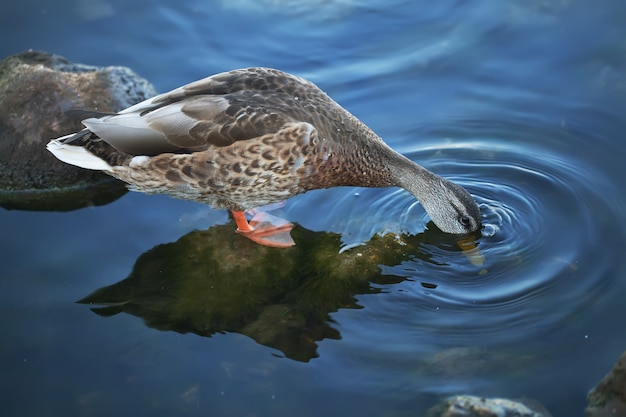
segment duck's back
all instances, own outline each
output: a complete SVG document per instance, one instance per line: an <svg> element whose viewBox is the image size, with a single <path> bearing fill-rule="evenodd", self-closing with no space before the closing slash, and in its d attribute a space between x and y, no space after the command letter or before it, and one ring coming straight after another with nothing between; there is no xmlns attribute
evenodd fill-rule
<svg viewBox="0 0 626 417"><path fill-rule="evenodd" d="M86 127L105 142L87 142L89 150L115 168L111 174L130 184L133 189L149 193L166 193L181 198L202 201L214 206L235 209L249 208L285 199L308 190L343 185L380 186L395 185L389 170L389 157L397 155L365 125L340 106L314 84L302 78L273 69L263 68L248 68L219 74L191 83L133 106L114 115L82 121Z"/></svg>

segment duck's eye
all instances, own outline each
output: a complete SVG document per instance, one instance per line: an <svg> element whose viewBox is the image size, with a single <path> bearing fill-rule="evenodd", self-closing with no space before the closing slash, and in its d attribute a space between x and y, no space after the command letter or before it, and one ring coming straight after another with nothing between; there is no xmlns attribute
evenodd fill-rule
<svg viewBox="0 0 626 417"><path fill-rule="evenodd" d="M469 226L470 224L470 220L469 216L465 215L464 214L461 218L461 223L466 226Z"/></svg>

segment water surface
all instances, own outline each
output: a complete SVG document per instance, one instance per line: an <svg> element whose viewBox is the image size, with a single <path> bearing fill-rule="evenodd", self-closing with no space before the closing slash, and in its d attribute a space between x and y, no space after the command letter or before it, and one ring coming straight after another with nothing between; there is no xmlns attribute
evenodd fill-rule
<svg viewBox="0 0 626 417"><path fill-rule="evenodd" d="M355 275L353 283L332 291L349 299L326 303L311 357L291 358L283 351L235 331L183 332L156 326L138 311L102 316L75 302L129 277L139 258L159 245L173 244L196 230L227 224L227 213L165 197L129 193L112 204L65 213L0 211L1 289L2 415L345 415L419 415L447 394L468 393L483 396L531 397L543 402L554 415L582 415L587 391L602 377L626 347L624 326L626 201L624 186L626 74L626 5L616 0L598 4L589 0L508 2L492 1L260 1L167 2L73 1L50 3L35 1L1 6L2 57L30 48L61 54L76 63L129 66L164 91L216 72L247 66L272 66L309 78L371 127L393 147L428 168L465 186L480 204L485 227L477 243L484 262L477 266L450 240L438 233L420 206L404 190L343 188L312 192L289 200L279 213L297 223L305 237L332 246L336 258L376 248L375 234L394 236L408 248L392 262L380 261L375 277ZM303 286L325 279L312 267L302 272ZM316 293L290 288L291 297Z"/></svg>

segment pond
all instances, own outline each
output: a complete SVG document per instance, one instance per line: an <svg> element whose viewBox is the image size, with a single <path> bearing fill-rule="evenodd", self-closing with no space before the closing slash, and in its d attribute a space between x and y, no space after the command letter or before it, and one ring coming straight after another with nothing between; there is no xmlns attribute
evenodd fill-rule
<svg viewBox="0 0 626 417"><path fill-rule="evenodd" d="M451 394L538 399L556 416L583 415L587 394L626 348L626 260L626 171L622 165L626 149L626 2L609 0L600 7L590 0L468 1L245 0L196 2L76 0L33 1L1 5L2 57L32 48L62 55L77 64L129 66L162 92L218 72L250 66L274 67L309 78L407 157L469 189L479 203L485 226L474 256L460 250L453 240L439 232L410 194L400 189L337 188L310 192L287 201L277 212L295 223L296 248L278 250L241 243L226 212L162 196L128 193L110 204L65 212L0 210L0 314L1 414L6 416L205 415L228 416L338 416L425 415L427 409Z"/></svg>

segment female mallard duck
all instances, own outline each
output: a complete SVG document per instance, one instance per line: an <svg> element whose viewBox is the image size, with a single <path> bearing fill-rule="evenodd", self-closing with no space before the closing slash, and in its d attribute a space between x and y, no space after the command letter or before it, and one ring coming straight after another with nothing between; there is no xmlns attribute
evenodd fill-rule
<svg viewBox="0 0 626 417"><path fill-rule="evenodd" d="M163 193L179 198L201 202L231 211L241 234L260 244L284 248L294 244L288 232L294 227L290 223L274 225L257 218L248 223L244 212L253 208L281 201L309 190L339 186L385 187L400 186L412 193L421 203L435 224L444 232L458 234L472 233L480 228L480 214L477 204L465 189L427 170L391 149L370 129L309 81L274 69L250 68L221 73L189 84L134 105L116 114L99 115L83 120L85 130L49 142L47 148L61 161L88 169L101 170L129 184L129 189L149 193Z"/></svg>

